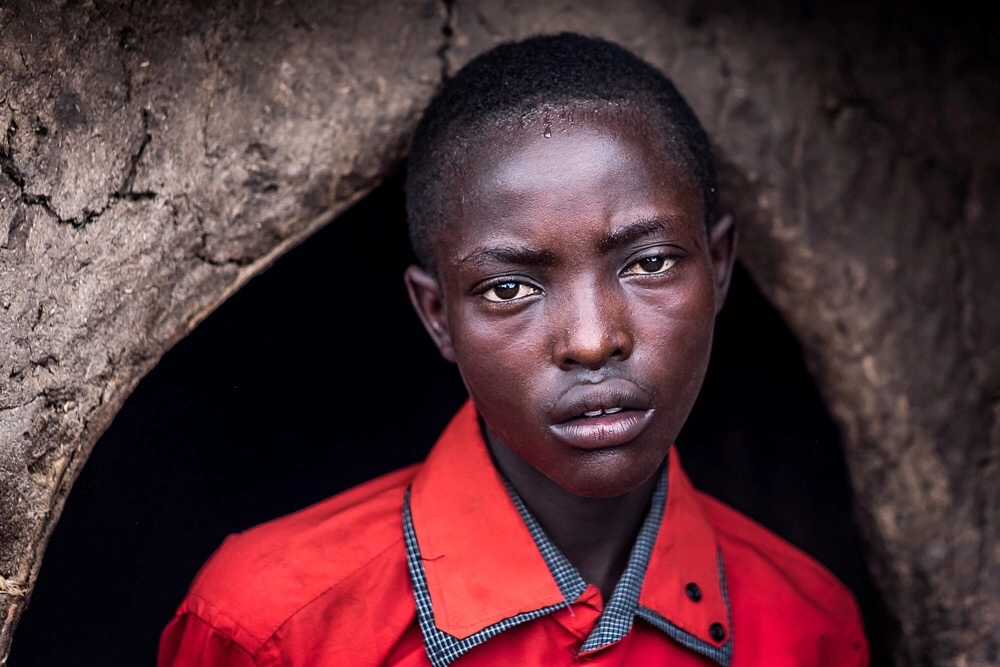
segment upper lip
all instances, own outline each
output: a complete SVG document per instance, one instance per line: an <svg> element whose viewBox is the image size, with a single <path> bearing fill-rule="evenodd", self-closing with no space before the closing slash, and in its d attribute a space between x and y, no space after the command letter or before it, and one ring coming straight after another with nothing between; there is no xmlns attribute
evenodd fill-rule
<svg viewBox="0 0 1000 667"><path fill-rule="evenodd" d="M636 410L648 410L652 408L652 396L643 388L631 381L620 378L614 378L591 384L578 384L571 387L558 398L551 411L550 415L552 422L556 424L583 417L586 412L616 408Z"/></svg>

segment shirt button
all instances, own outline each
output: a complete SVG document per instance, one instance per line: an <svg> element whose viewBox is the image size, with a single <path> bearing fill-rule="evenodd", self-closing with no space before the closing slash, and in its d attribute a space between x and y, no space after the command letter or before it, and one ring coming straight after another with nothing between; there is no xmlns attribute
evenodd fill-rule
<svg viewBox="0 0 1000 667"><path fill-rule="evenodd" d="M709 629L709 633L712 639L717 642L721 642L725 638L726 634L726 630L722 624L716 622L712 624Z"/></svg>
<svg viewBox="0 0 1000 667"><path fill-rule="evenodd" d="M694 602L699 602L702 598L702 592L700 588L697 584L692 582L686 585L685 590L687 597Z"/></svg>

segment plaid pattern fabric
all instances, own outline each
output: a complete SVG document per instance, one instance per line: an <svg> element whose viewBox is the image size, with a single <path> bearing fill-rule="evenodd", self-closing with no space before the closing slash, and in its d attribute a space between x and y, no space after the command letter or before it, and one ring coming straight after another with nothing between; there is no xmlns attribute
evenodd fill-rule
<svg viewBox="0 0 1000 667"><path fill-rule="evenodd" d="M438 629L435 625L432 604L413 525L410 507L410 489L405 492L403 513L404 537L407 553L407 562L413 585L416 604L418 621L423 637L428 656L433 667L445 667L465 653L504 631L520 624L546 615L570 605L566 601L530 612L523 613L503 620L480 631L464 639L459 639Z"/></svg>
<svg viewBox="0 0 1000 667"><path fill-rule="evenodd" d="M507 479L503 478L504 483L510 497L526 525L534 541L566 601L575 601L582 595L587 585L578 571L551 541L523 502L519 495Z"/></svg>
<svg viewBox="0 0 1000 667"><path fill-rule="evenodd" d="M502 620L464 639L458 639L438 629L435 624L433 609L412 520L409 489L404 496L403 521L408 566L413 585L418 621L432 667L446 667L469 650L508 629L567 607L582 595L587 585L578 571L550 540L512 486L504 479L509 495L525 523L564 598L563 602ZM593 629L579 650L581 654L595 651L620 641L631 631L636 616L643 619L682 645L715 661L724 667L729 667L732 655L732 632L723 647L715 647L675 626L659 614L638 604L650 556L658 534L667 495L667 473L663 471L652 498L650 509L640 530L625 570ZM723 575L723 595L728 611L729 603ZM722 562L720 553L718 563L722 575Z"/></svg>
<svg viewBox="0 0 1000 667"><path fill-rule="evenodd" d="M621 640L631 630L649 558L659 530L667 493L667 476L664 470L651 499L650 509L641 528L625 569L598 621L580 649L581 654L597 650ZM584 591L586 584L579 573L551 541L510 484L505 480L509 493L562 592L567 600L577 600Z"/></svg>

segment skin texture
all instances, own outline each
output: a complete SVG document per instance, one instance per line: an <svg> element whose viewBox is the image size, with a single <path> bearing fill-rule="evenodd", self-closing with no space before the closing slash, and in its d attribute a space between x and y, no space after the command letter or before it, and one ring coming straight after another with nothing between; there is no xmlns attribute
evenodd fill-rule
<svg viewBox="0 0 1000 667"><path fill-rule="evenodd" d="M455 219L447 221L433 246L438 276L410 266L405 277L415 307L443 356L456 363L482 418L494 458L556 544L589 582L596 583L607 598L622 571L663 460L690 412L707 370L715 318L723 303L734 258L735 232L729 216L706 229L700 191L657 142L651 124L638 112L592 115L485 136L470 152L453 187ZM602 410L597 417L582 414Z"/></svg>

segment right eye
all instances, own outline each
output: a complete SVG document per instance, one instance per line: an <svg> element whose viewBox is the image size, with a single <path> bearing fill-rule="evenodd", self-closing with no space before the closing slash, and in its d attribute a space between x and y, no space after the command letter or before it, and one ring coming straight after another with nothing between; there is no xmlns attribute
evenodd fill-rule
<svg viewBox="0 0 1000 667"><path fill-rule="evenodd" d="M528 285L514 281L506 281L495 285L485 291L482 296L487 300L493 302L506 302L526 297L539 293L538 289Z"/></svg>

